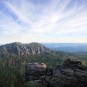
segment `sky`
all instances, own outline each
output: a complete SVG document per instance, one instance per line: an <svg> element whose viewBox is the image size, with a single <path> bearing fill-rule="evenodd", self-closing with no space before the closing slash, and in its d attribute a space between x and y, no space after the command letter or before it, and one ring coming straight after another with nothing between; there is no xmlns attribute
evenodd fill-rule
<svg viewBox="0 0 87 87"><path fill-rule="evenodd" d="M87 43L87 0L0 0L0 44L14 42L30 43L31 42L38 42L43 43L41 42L58 43Z"/></svg>

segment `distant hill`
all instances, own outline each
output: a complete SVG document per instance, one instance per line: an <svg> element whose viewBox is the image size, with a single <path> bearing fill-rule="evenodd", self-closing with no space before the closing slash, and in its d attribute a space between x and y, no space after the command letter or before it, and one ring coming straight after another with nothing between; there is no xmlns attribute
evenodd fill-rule
<svg viewBox="0 0 87 87"><path fill-rule="evenodd" d="M62 63L64 59L71 58L77 58L77 55L75 55L71 53L67 52L59 51L52 50L39 43L33 42L28 44L24 44L19 42L13 42L15 43L11 43L3 45L0 46L0 57L4 59L5 58L10 58L11 55L15 60L15 58L19 59L21 56L21 60L23 57L23 62L25 60L27 62L31 62L29 61L34 62L42 62L42 61L51 65L52 65L52 62L54 66L58 63Z"/></svg>
<svg viewBox="0 0 87 87"><path fill-rule="evenodd" d="M44 44L45 46L53 50L62 51L66 52L70 52L80 54L87 54L87 44L83 43L47 43L49 44Z"/></svg>
<svg viewBox="0 0 87 87"><path fill-rule="evenodd" d="M39 43L33 42L34 43L25 44L18 42L13 42L15 43L11 43L3 45L0 46L0 59L3 61L8 61L9 59L9 63L11 60L13 64L14 63L16 65L21 62L21 64L25 64L31 62L43 62L47 64L52 67L55 67L57 63L58 64L59 64L63 62L65 60L63 59L71 58L71 57L75 58L78 57L72 54L67 52L57 51L52 50Z"/></svg>
<svg viewBox="0 0 87 87"><path fill-rule="evenodd" d="M59 50L59 48L50 48L50 49L43 45L39 43L33 42L34 43L25 44L18 42L13 42L15 43L11 43L3 45L0 46L0 58L2 58L4 62L5 59L12 58L16 60L17 59L21 59L21 61L25 61L25 63L32 62L43 62L51 66L52 64L52 67L55 67L57 63L58 64L62 63L65 59L70 58L78 59L83 60L87 60L87 56L85 55L86 56L77 55L80 53L70 53L69 51L65 51L65 53L63 49L63 51ZM66 50L69 49L67 46Z"/></svg>
<svg viewBox="0 0 87 87"><path fill-rule="evenodd" d="M69 52L86 52L87 50L87 45L82 45L84 46L70 46L58 47L53 48L53 49L58 50Z"/></svg>
<svg viewBox="0 0 87 87"><path fill-rule="evenodd" d="M40 54L45 53L49 51L49 49L39 43L35 43L35 42L28 44L23 44L19 42L15 42L13 43L2 45L0 47L0 54L10 54L8 53L20 55L35 54Z"/></svg>

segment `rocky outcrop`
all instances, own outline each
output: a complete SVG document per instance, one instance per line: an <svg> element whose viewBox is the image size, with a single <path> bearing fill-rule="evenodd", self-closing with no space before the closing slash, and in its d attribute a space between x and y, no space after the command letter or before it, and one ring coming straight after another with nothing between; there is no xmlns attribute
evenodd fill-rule
<svg viewBox="0 0 87 87"><path fill-rule="evenodd" d="M32 42L34 43L27 44L23 44L19 42L16 42L12 43L0 46L0 54L14 54L22 56L21 55L35 54L41 54L45 53L49 51L49 49L42 45L38 43Z"/></svg>
<svg viewBox="0 0 87 87"><path fill-rule="evenodd" d="M65 61L62 65L58 65L54 75L51 81L50 82L51 87L86 87L87 85L87 67L83 65L81 61L79 61L72 59L69 59L65 60Z"/></svg>
<svg viewBox="0 0 87 87"><path fill-rule="evenodd" d="M50 81L52 78L53 74L53 70L52 69L48 69L46 64L42 63L38 63L34 62L33 63L29 63L25 65L25 78L26 82L30 81L34 81L32 82L39 84L41 86L46 86L50 85Z"/></svg>
<svg viewBox="0 0 87 87"><path fill-rule="evenodd" d="M44 75L46 70L47 65L43 63L38 63L34 62L36 63L30 63L26 64L25 68L26 72L25 71L26 81L33 80L37 80L39 77Z"/></svg>
<svg viewBox="0 0 87 87"><path fill-rule="evenodd" d="M29 63L25 65L25 78L27 83L27 81L31 81L35 84L40 86L39 87L43 86L48 87L86 87L87 85L87 67L83 65L81 61L76 60L72 59L67 59L67 61L66 59L62 65L58 65L55 71L54 70L54 74L53 76L53 71L52 69L48 69L46 64L42 63Z"/></svg>

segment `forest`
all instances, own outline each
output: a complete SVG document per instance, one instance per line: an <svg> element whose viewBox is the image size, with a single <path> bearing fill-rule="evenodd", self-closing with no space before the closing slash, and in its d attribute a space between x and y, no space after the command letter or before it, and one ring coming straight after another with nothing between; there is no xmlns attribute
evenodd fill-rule
<svg viewBox="0 0 87 87"><path fill-rule="evenodd" d="M87 65L87 55L80 55L80 56L75 54L67 53L68 52L64 53L66 52L51 51L50 53L38 54L32 55L32 54L24 56L21 55L19 56L15 54L4 54L0 55L0 87L35 87L32 83L26 82L25 81L25 64L32 62L43 62L49 66L47 67L50 67L54 69L55 69L57 65L62 64L65 59L70 58L78 59L82 61L84 65Z"/></svg>

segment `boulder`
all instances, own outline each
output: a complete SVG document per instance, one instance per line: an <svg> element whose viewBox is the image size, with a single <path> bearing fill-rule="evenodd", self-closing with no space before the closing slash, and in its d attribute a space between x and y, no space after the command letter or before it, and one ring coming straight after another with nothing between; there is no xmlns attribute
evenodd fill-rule
<svg viewBox="0 0 87 87"><path fill-rule="evenodd" d="M27 82L31 82L32 80L34 84L39 85L39 87L44 86L45 87L49 87L50 83L51 78L52 79L53 74L53 70L51 68L47 68L47 65L43 63L39 63L33 62L34 63L29 63L25 65L25 81ZM37 85L37 87L38 87L38 86Z"/></svg>
<svg viewBox="0 0 87 87"><path fill-rule="evenodd" d="M25 65L25 76L26 80L29 80L27 81L31 80L35 80L39 78L41 76L45 75L46 71L47 65L43 63L39 63L33 62L34 63L29 63ZM33 79L30 78L31 76L32 78Z"/></svg>

